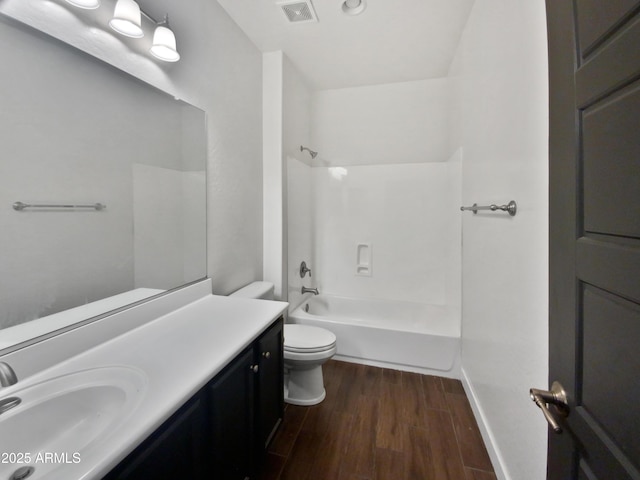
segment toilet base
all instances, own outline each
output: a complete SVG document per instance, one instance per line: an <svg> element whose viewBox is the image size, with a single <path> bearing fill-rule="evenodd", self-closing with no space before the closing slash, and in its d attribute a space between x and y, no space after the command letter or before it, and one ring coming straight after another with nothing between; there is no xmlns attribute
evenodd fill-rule
<svg viewBox="0 0 640 480"><path fill-rule="evenodd" d="M306 399L294 398L289 397L285 389L285 393L284 402L290 404L300 406L312 406L321 403L325 399L326 395L326 390L325 392L324 388L322 393L319 397Z"/></svg>
<svg viewBox="0 0 640 480"><path fill-rule="evenodd" d="M302 406L310 406L318 404L324 400L326 396L326 392L323 382L322 365L316 365L311 368L301 368L298 364L298 368L288 369L288 373L285 377L285 384L284 401L290 404ZM285 368L287 363L285 359Z"/></svg>

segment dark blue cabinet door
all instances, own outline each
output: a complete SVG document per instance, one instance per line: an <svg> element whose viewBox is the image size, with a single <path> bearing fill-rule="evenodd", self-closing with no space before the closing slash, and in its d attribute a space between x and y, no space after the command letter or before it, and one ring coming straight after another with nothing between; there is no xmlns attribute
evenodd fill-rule
<svg viewBox="0 0 640 480"><path fill-rule="evenodd" d="M143 479L158 480L186 478L191 479L207 479L205 459L203 452L203 436L204 410L200 398L195 398L184 406L137 448L106 477L107 480L138 480Z"/></svg>
<svg viewBox="0 0 640 480"><path fill-rule="evenodd" d="M255 416L254 401L254 386L259 369L254 362L254 356L253 349L249 349L237 357L208 387L207 400L210 416L209 424L211 439L212 479L219 480L244 480L253 476L255 469L254 434L254 420Z"/></svg>
<svg viewBox="0 0 640 480"><path fill-rule="evenodd" d="M256 347L256 362L259 366L257 398L257 416L258 426L257 439L258 443L256 447L259 455L264 453L283 418L284 412L284 388L283 381L284 375L283 352L283 327L282 320L278 320L258 341Z"/></svg>

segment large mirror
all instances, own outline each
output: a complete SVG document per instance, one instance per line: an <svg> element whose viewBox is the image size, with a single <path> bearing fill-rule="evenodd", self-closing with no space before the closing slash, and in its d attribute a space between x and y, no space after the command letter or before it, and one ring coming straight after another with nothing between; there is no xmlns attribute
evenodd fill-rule
<svg viewBox="0 0 640 480"><path fill-rule="evenodd" d="M205 113L81 52L5 17L0 17L0 42L3 46L3 72L0 76L0 129L1 135L0 192L0 351L102 314L206 277L206 134Z"/></svg>

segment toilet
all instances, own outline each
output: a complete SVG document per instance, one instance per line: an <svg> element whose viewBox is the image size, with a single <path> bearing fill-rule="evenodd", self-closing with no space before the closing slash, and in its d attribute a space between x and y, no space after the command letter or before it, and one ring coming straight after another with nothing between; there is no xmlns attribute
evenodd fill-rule
<svg viewBox="0 0 640 480"><path fill-rule="evenodd" d="M285 324L284 329L285 398L286 403L307 406L318 404L324 400L326 393L323 382L322 365L336 354L336 335L323 328L299 324Z"/></svg>
<svg viewBox="0 0 640 480"><path fill-rule="evenodd" d="M284 401L290 404L305 406L315 405L323 401L326 395L323 380L322 365L336 354L336 335L323 328L299 324L284 324L284 352L285 384ZM274 285L268 282L254 282L229 295L238 297L273 300Z"/></svg>

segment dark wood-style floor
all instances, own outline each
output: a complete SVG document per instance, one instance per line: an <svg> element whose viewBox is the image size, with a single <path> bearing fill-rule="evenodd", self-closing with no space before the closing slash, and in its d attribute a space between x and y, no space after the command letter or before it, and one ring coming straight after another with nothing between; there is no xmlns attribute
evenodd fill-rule
<svg viewBox="0 0 640 480"><path fill-rule="evenodd" d="M271 444L260 480L496 480L495 475L465 393L460 381L336 361L331 360L323 366L327 397L321 404L310 407L287 405L284 422Z"/></svg>

